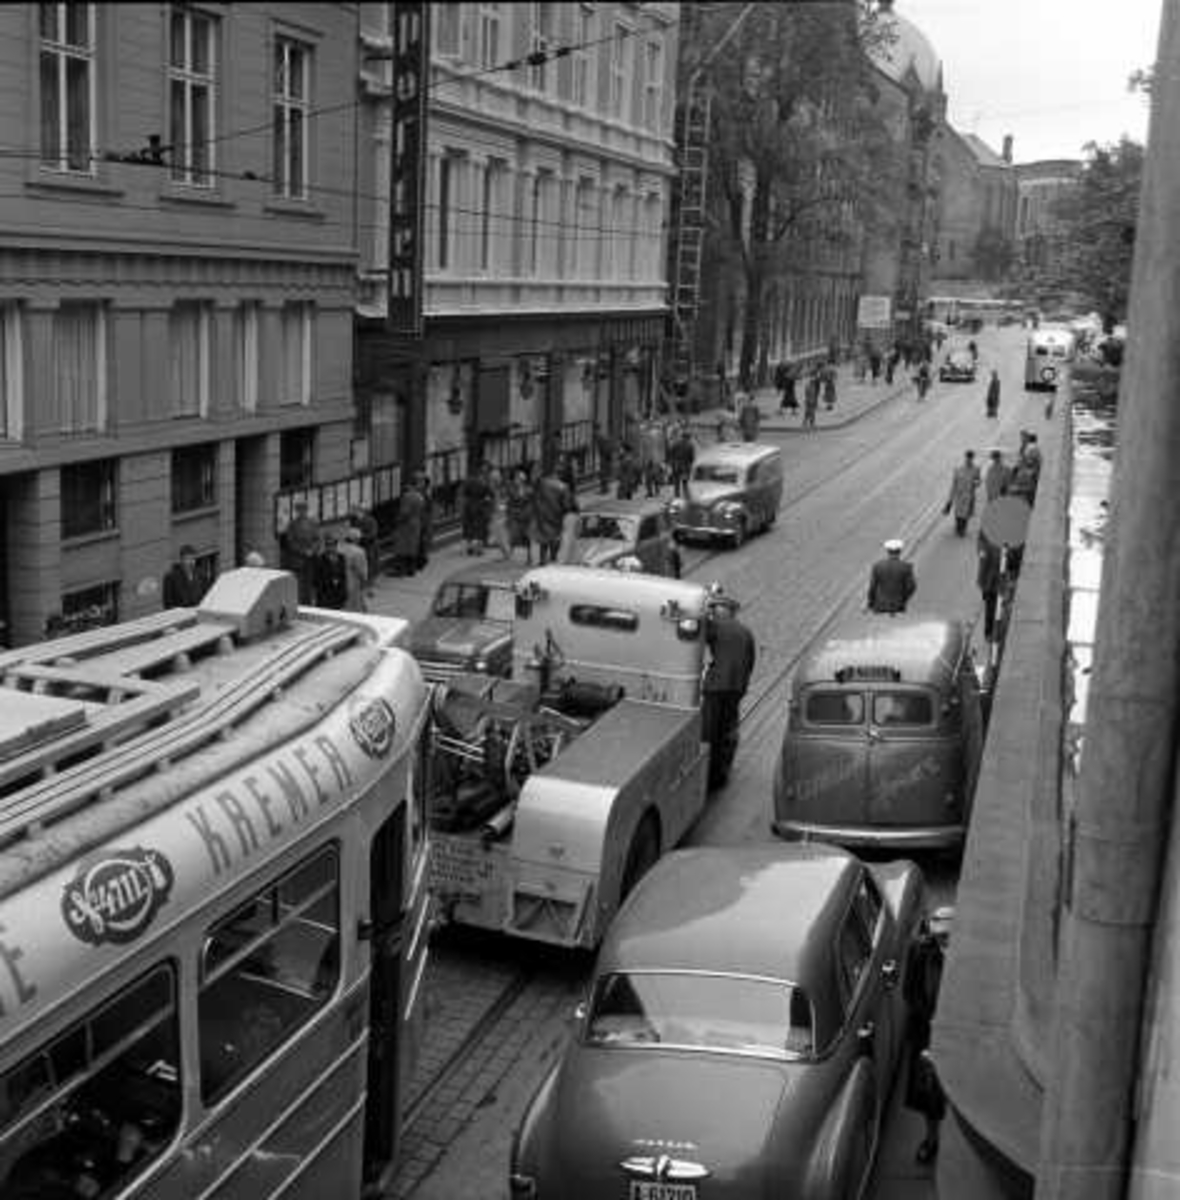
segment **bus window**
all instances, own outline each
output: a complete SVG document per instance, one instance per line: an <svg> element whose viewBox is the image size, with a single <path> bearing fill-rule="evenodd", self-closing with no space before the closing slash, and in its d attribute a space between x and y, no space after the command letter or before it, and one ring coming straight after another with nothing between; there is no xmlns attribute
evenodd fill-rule
<svg viewBox="0 0 1180 1200"><path fill-rule="evenodd" d="M181 1112L175 970L162 964L0 1076L0 1194L7 1200L46 1200L82 1196L109 1196L123 1189L166 1148L178 1129Z"/></svg>
<svg viewBox="0 0 1180 1200"><path fill-rule="evenodd" d="M339 863L335 847L324 849L250 899L212 929L206 939L199 1004L199 1029L202 1098L208 1106L219 1098L322 1008L336 987L340 969Z"/></svg>

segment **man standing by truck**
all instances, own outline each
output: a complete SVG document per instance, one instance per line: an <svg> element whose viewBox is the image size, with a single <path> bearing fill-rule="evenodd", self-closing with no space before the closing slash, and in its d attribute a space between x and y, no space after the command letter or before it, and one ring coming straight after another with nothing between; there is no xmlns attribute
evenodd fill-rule
<svg viewBox="0 0 1180 1200"><path fill-rule="evenodd" d="M885 558L877 561L872 567L866 607L871 611L885 614L904 612L910 597L917 587L912 565L900 557L905 544L899 539L889 539L882 545L887 554Z"/></svg>
<svg viewBox="0 0 1180 1200"><path fill-rule="evenodd" d="M725 785L738 744L741 701L746 691L754 667L756 654L754 638L750 631L736 616L738 602L714 585L707 610L705 637L711 655L702 686L702 739L710 745L709 788L714 789Z"/></svg>

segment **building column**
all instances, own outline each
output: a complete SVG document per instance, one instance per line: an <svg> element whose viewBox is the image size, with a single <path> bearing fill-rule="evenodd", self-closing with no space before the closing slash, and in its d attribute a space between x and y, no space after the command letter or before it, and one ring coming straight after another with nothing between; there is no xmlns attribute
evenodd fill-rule
<svg viewBox="0 0 1180 1200"><path fill-rule="evenodd" d="M61 579L61 512L60 473L56 468L7 476L3 482L4 506L4 532L7 544L9 642L13 645L23 645L43 640L48 615L60 611Z"/></svg>

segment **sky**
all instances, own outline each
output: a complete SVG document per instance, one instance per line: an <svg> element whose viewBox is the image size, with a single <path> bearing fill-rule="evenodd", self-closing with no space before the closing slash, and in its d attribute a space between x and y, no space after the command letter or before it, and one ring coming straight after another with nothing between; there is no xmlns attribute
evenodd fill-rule
<svg viewBox="0 0 1180 1200"><path fill-rule="evenodd" d="M1148 67L1155 58L1163 0L895 0L895 11L910 20L926 35L942 62L950 123L961 133L975 133L999 153L1005 133L1014 135L1014 161L1027 162L1050 158L1081 158L1085 142L1112 143L1125 133L1142 142L1147 138L1148 104L1143 94L1127 92L1126 79L1137 69Z"/></svg>

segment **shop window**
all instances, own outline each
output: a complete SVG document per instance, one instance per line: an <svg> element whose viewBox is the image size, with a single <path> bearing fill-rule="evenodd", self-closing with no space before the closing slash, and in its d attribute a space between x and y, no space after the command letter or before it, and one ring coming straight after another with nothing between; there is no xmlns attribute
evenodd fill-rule
<svg viewBox="0 0 1180 1200"><path fill-rule="evenodd" d="M168 1146L178 1129L182 1112L176 974L172 965L161 965L99 1006L0 1075L0 1195L36 1197L77 1196L112 1196L123 1193Z"/></svg>
<svg viewBox="0 0 1180 1200"><path fill-rule="evenodd" d="M117 527L117 460L99 460L91 462L76 464L61 468L61 534L64 539L111 531Z"/></svg>
<svg viewBox="0 0 1180 1200"><path fill-rule="evenodd" d="M335 847L321 850L273 884L253 896L210 930L205 940L198 1005L202 1100L208 1105L214 1103L320 1011L335 990L340 972L339 864Z"/></svg>
<svg viewBox="0 0 1180 1200"><path fill-rule="evenodd" d="M118 581L107 581L63 594L61 612L50 616L46 623L46 637L54 637L81 632L114 624L119 621L119 599L120 585Z"/></svg>
<svg viewBox="0 0 1180 1200"><path fill-rule="evenodd" d="M280 435L280 489L300 488L312 486L315 438L314 427L283 431Z"/></svg>
<svg viewBox="0 0 1180 1200"><path fill-rule="evenodd" d="M173 451L171 476L172 512L178 514L211 507L216 504L217 470L217 445L212 443L180 448Z"/></svg>

